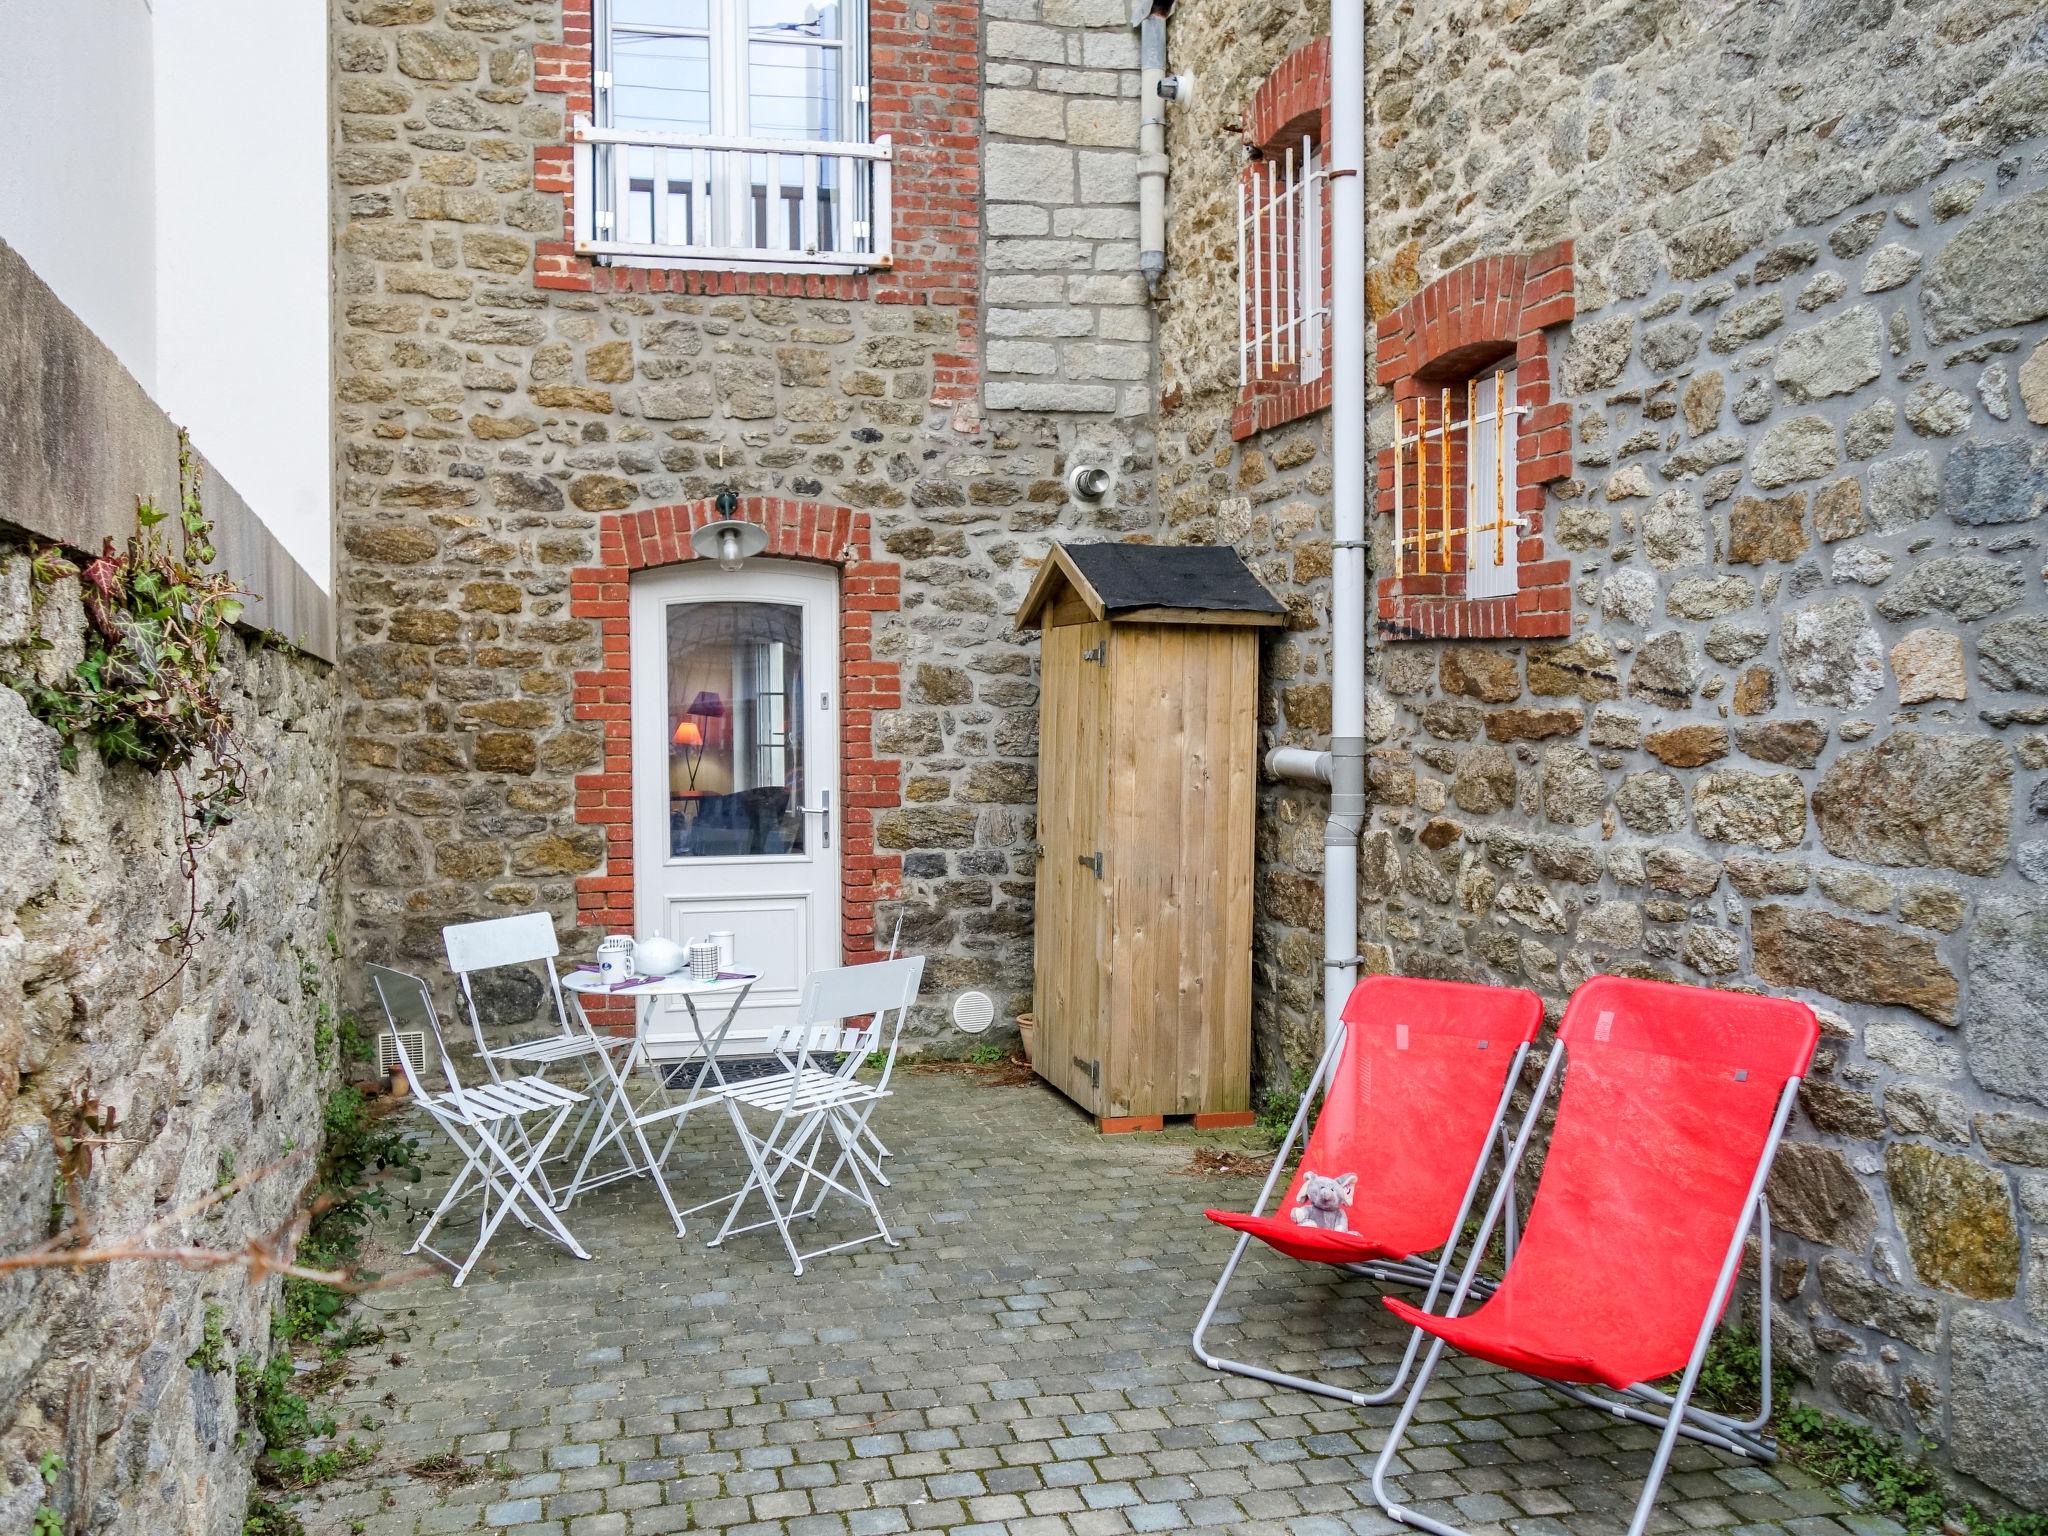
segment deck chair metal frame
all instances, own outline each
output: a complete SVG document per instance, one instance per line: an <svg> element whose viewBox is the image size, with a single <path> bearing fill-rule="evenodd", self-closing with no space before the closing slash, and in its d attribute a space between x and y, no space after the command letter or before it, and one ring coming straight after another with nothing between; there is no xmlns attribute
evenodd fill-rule
<svg viewBox="0 0 2048 1536"><path fill-rule="evenodd" d="M580 1260L590 1257L554 1211L538 1170L553 1141L587 1096L535 1075L464 1087L450 1057L427 986L418 976L371 964L367 973L393 1036L397 1056L417 1099L464 1161L406 1254L425 1253L453 1270L453 1286L461 1287L508 1213L526 1227L563 1245ZM456 1203L473 1189L483 1197L477 1240L462 1259L431 1246L429 1239ZM438 1094L428 1086L404 1043L404 1027L420 1031L439 1062L446 1088ZM537 1134L525 1131L528 1116L545 1117Z"/></svg>
<svg viewBox="0 0 2048 1536"><path fill-rule="evenodd" d="M1785 1080L1692 1346L1675 1391L1668 1393L1639 1381L1611 1395L1528 1371L1517 1373L1573 1401L1662 1431L1628 1528L1628 1536L1643 1536L1677 1441L1682 1436L1753 1461L1768 1463L1777 1460L1776 1440L1761 1433L1770 1416L1770 1227L1764 1189L1803 1080L1803 1073L1791 1073ZM1760 1410L1752 1419L1740 1421L1690 1403L1712 1338L1728 1304L1752 1227L1759 1232L1759 1325L1762 1381ZM1408 1508L1393 1497L1386 1484L1391 1468L1446 1346L1446 1339L1434 1337L1375 1462L1370 1486L1378 1504L1391 1519L1438 1536L1468 1536L1463 1529ZM1569 1052L1564 1040L1552 1044L1528 1108L1509 1151L1509 1170L1518 1169L1551 1101ZM1504 1180L1491 1200L1443 1317L1453 1319L1477 1292L1478 1268L1493 1232L1511 1206L1511 1190Z"/></svg>
<svg viewBox="0 0 2048 1536"><path fill-rule="evenodd" d="M550 1068L573 1062L582 1071L585 1105L549 1162L568 1158L596 1116L599 1135L608 1128L604 1076L595 1059L629 1042L576 1027L568 1016L556 964L561 949L552 917L543 911L444 926L442 936L449 969L454 974L478 1053L493 1082L504 1082L501 1066L508 1064L545 1079ZM546 994L556 1019L557 1031L495 1047L488 1043L470 980L476 972L538 964L545 970ZM543 1185L555 1196L543 1170Z"/></svg>
<svg viewBox="0 0 2048 1536"><path fill-rule="evenodd" d="M732 1197L721 1228L707 1246L719 1247L727 1238L773 1226L779 1233L799 1277L807 1261L878 1240L897 1247L869 1180L875 1157L867 1149L869 1119L876 1104L894 1094L889 1085L905 1021L921 985L925 959L919 956L812 972L805 980L796 1021L777 1036L774 1049L792 1066L787 1074L721 1086L715 1095L725 1103L749 1165L749 1177ZM813 1250L800 1249L791 1224L815 1218L827 1197L835 1192L865 1207L875 1220L875 1231ZM847 1062L832 1070L812 1064L812 1056L859 1051L863 1058L878 1027L889 1034L880 1081L860 1082ZM763 1202L768 1216L745 1225L734 1224L751 1197ZM756 1131L747 1121L747 1111L774 1116L764 1133ZM795 1189L785 1197L782 1184L795 1172Z"/></svg>
<svg viewBox="0 0 2048 1536"><path fill-rule="evenodd" d="M1450 1275L1461 1233L1489 1166L1498 1154L1503 1183L1512 1196L1513 1178L1506 1127L1508 1111L1531 1047L1527 1040L1516 1047L1486 1133L1438 1259L1373 1260L1332 1266L1384 1285L1410 1286L1424 1291L1424 1311L1433 1307ZM1395 1375L1386 1386L1367 1392L1219 1355L1206 1348L1205 1338L1239 1266L1255 1237L1242 1231L1193 1331L1192 1350L1206 1367L1358 1406L1378 1406L1402 1393L1423 1339L1420 1330L1412 1328ZM1334 1076L1350 1039L1352 1025L1345 1021L1315 1068L1250 1214L1260 1217L1286 1180L1292 1152L1301 1139L1319 1097ZM1504 1239L1511 1254L1515 1240L1516 1206L1509 1198ZM1373 983L1371 977L1354 987L1353 998L1361 996ZM1483 1275L1476 1284L1491 1289Z"/></svg>

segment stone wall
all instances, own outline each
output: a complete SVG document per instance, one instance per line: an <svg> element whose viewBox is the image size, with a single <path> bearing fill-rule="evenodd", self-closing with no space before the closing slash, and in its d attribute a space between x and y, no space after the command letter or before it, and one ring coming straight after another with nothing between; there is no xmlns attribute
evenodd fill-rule
<svg viewBox="0 0 2048 1536"><path fill-rule="evenodd" d="M1116 158L1106 141L1132 110L1118 31L1098 15L1034 18L999 45L996 20L955 7L876 5L876 99L896 102L898 248L918 255L895 274L815 280L597 268L561 255L563 114L586 53L564 26L561 0L341 0L336 15L341 507L346 812L358 830L347 881L352 954L437 966L443 923L539 907L552 911L569 946L586 950L620 914L604 824L577 802L577 776L605 772L622 723L583 718L575 691L600 684L600 620L573 611L572 579L599 584L605 520L702 503L728 482L744 496L844 511L872 530L872 560L893 570L900 603L872 618L872 658L896 666L901 697L871 715L876 760L896 765L901 803L860 806L846 845L880 889L882 941L900 895L907 939L931 956L924 1025L934 1032L954 991L986 986L1008 1013L1029 1007L1036 690L1033 652L1009 624L1036 561L1055 531L1142 528L1151 490L1141 303L1129 220L1114 207L1076 224L1068 191L1039 197L1034 216L1066 243L1035 267L1013 246L1000 275L1059 289L1006 292L999 314L1078 316L1085 330L1057 336L1056 394L1007 389L1036 372L998 368L981 398L981 215L932 190L979 140L977 72L988 27L991 75L1022 69L1063 112L1068 169ZM1116 469L1120 484L1107 510L1084 513L1067 504L1059 477L1074 452ZM939 247L972 259L932 278ZM1044 56L1056 50L1076 66L1058 81ZM988 240L1010 239L991 209ZM876 936L848 931L849 955Z"/></svg>
<svg viewBox="0 0 2048 1536"><path fill-rule="evenodd" d="M1376 318L1472 258L1574 241L1577 319L1552 341L1552 383L1572 408L1574 473L1550 486L1543 536L1572 557L1572 636L1563 643L1375 643L1369 720L1376 805L1361 857L1366 952L1380 968L1534 985L1554 999L1597 969L1788 991L1821 1007L1829 1035L1773 1187L1787 1246L1773 1281L1783 1344L1814 1396L1943 1445L1957 1469L2023 1504L2048 1504L2048 1040L2048 904L2039 818L2048 812L2048 628L2037 520L2048 507L2048 175L2042 21L2034 7L1817 1L1776 8L1555 2L1379 8L1369 20L1369 299ZM1174 290L1162 313L1161 502L1176 537L1232 537L1299 606L1299 626L1269 657L1268 739L1310 745L1328 728L1322 659L1324 422L1299 424L1228 449L1232 279L1196 258L1226 235L1230 115L1311 25L1276 5L1197 0L1175 11L1175 54L1203 59L1205 91L1175 127ZM1269 790L1260 885L1261 1062L1303 1059L1312 1033L1321 796ZM1393 426L1378 396L1374 442Z"/></svg>
<svg viewBox="0 0 2048 1536"><path fill-rule="evenodd" d="M16 1252L51 1236L74 1198L98 1238L134 1238L156 1221L155 1242L231 1248L280 1227L296 1207L308 1170L298 1163L195 1215L170 1219L229 1179L316 1146L333 1043L315 1044L319 1000L331 997L328 946L337 923L335 763L339 693L330 667L273 645L252 651L234 636L227 643L232 702L254 770L249 802L200 856L201 936L182 975L166 936L188 913L179 868L180 803L166 778L103 763L88 745L71 772L60 766L56 735L31 717L18 691L0 685L0 1053L0 1250ZM228 1534L242 1530L251 1446L239 1436L232 1376L188 1364L216 1307L228 1352L267 1353L276 1281L250 1286L239 1269L200 1271L147 1262L16 1276L0 1292L0 1525L22 1531L46 1498L79 1530L149 1536L172 1530ZM80 658L85 620L72 588L35 598L22 542L0 535L0 674L55 679ZM92 1138L97 1123L107 1140L65 1175L58 1138ZM66 1462L51 1493L36 1469L50 1451Z"/></svg>
<svg viewBox="0 0 2048 1536"><path fill-rule="evenodd" d="M1002 0L987 7L985 75L987 405L1143 416L1151 410L1151 313L1139 266L1137 197L1138 43L1124 0Z"/></svg>

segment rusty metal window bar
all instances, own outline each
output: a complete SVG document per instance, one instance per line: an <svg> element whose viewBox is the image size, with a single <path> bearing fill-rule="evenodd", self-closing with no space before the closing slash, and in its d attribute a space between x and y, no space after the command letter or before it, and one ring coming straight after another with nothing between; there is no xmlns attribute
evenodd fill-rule
<svg viewBox="0 0 2048 1536"><path fill-rule="evenodd" d="M1425 390L1411 405L1398 401L1393 484L1397 567L1401 576L1466 572L1465 597L1509 596L1518 590L1519 537L1526 524L1515 507L1518 424L1530 407L1510 403L1515 397L1515 369L1502 367L1466 380L1462 386L1441 386L1434 396Z"/></svg>
<svg viewBox="0 0 2048 1536"><path fill-rule="evenodd" d="M1298 145L1252 159L1239 178L1236 234L1239 281L1239 386L1265 381L1312 382L1323 376L1328 307L1324 281L1324 244L1327 179L1320 149L1305 135Z"/></svg>

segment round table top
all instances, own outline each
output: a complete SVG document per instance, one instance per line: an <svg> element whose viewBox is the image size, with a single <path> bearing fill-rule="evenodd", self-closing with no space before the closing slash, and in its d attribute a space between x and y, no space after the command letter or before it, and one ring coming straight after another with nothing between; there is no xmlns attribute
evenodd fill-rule
<svg viewBox="0 0 2048 1536"><path fill-rule="evenodd" d="M562 978L563 985L573 992L631 997L726 993L749 987L759 978L751 974L723 973L719 979L701 982L693 980L686 972L643 980L634 985L608 986L598 970L574 971Z"/></svg>

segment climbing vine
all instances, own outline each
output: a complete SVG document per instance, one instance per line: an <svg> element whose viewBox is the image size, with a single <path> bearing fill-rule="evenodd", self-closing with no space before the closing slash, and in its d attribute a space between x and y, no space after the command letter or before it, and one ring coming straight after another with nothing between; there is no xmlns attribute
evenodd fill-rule
<svg viewBox="0 0 2048 1536"><path fill-rule="evenodd" d="M170 934L180 962L159 988L182 971L190 957L199 920L198 854L212 833L229 822L248 791L248 769L223 685L226 669L221 653L224 636L244 612L244 595L228 575L214 571L213 526L200 503L198 467L188 445L181 440L179 505L174 515L145 498L137 504L137 530L122 550L108 537L99 556L80 567L55 548L38 549L32 559L32 576L41 588L76 580L89 624L84 658L55 685L25 676L6 679L24 697L32 713L60 735L64 766L75 768L81 743L88 743L108 762L130 762L169 775L182 807L180 863L190 898L188 911ZM175 520L182 536L175 548L163 525Z"/></svg>

